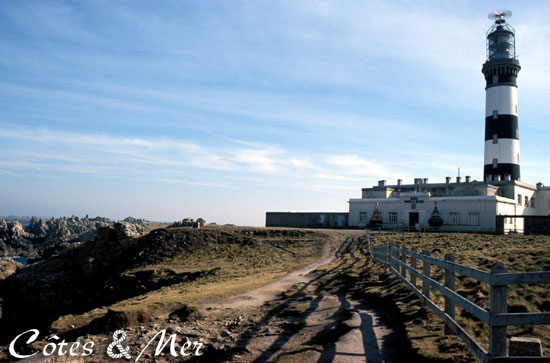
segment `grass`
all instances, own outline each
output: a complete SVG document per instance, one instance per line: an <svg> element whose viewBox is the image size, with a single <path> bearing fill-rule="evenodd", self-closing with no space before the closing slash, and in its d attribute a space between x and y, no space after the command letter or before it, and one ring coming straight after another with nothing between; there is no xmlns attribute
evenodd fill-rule
<svg viewBox="0 0 550 363"><path fill-rule="evenodd" d="M129 312L146 312L150 314L167 314L185 305L194 306L204 301L231 296L249 291L273 281L294 270L301 268L317 260L322 254L328 236L322 232L272 229L245 229L215 227L193 232L199 239L204 233L210 238L204 248L193 250L185 254L138 266L123 272L123 276L144 276L150 281L155 279L166 280L166 276L178 276L178 282L117 302L112 305L81 314L65 315L56 320L51 326L58 333L84 326L93 319L104 316L108 309ZM167 237L164 243L168 244L173 243L181 244L183 241L173 241ZM182 229L174 228L174 233L167 236L179 236ZM180 277L188 275L194 277L187 280Z"/></svg>
<svg viewBox="0 0 550 363"><path fill-rule="evenodd" d="M471 362L477 360L467 346L457 336L444 336L442 320L430 310L422 307L421 301L398 279L388 273L388 269L357 251L321 269L329 274L322 277L327 289L346 289L357 298L362 298L374 306L392 306L403 322L412 348L425 361ZM453 234L411 233L382 233L370 237L375 245L391 243L398 244L408 249L415 247L420 251L430 251L433 257L444 258L445 253L452 253L458 263L488 271L497 262L504 263L510 272L536 271L550 270L550 237L545 236ZM508 299L509 312L541 312L550 310L550 291L547 285L510 285ZM489 287L472 279L457 275L456 284L456 292L484 308L489 306ZM455 319L481 344L488 349L488 327L457 306ZM550 326L532 326L530 327L507 327L508 336L521 336L536 337L541 339L545 356L550 355ZM443 284L443 271L432 265L432 277ZM432 289L431 296L440 307L444 307L444 299L440 294ZM332 271L340 263L340 267ZM417 279L417 286L421 286Z"/></svg>
<svg viewBox="0 0 550 363"><path fill-rule="evenodd" d="M191 281L175 283L113 304L109 309L166 313L176 310L184 304L192 306L203 301L239 294L275 280L291 270L302 267L319 258L326 236L319 232L300 234L263 229L220 230L219 243L210 244L208 249L192 252L177 258L141 266L125 272L131 274L146 271L170 274L197 273L203 271L214 271ZM327 289L352 294L354 298L363 299L375 307L390 308L403 324L412 349L423 362L469 362L477 360L467 346L457 337L444 335L442 320L430 310L423 307L418 299L401 281L387 273L387 268L356 251L320 268L320 282ZM406 248L417 247L419 251L430 251L434 258L443 258L448 253L452 253L458 263L488 271L497 262L504 263L510 272L550 270L550 237L544 236L413 233L387 234L371 236L374 244L396 243ZM517 285L509 287L508 304L510 312L550 312L550 291L547 285L532 286ZM484 308L489 306L489 287L472 279L457 275L455 291ZM487 349L488 339L488 328L457 306L456 320ZM550 356L550 328L546 326L508 327L508 335L538 337L543 342L544 356ZM280 362L306 362L319 355L319 346L300 346L285 351L277 357ZM104 315L107 307L79 315L65 315L54 324L57 331L64 331L73 326L81 326L92 319ZM303 314L305 306L298 303L291 306L287 313L291 316ZM443 271L432 265L432 277L443 283ZM433 289L430 296L443 308L443 297Z"/></svg>
<svg viewBox="0 0 550 363"><path fill-rule="evenodd" d="M433 257L444 258L445 253L451 253L456 257L454 262L488 271L498 262L503 263L509 272L550 271L550 236L496 235L405 233L403 234L385 234L374 236L372 240L374 244L397 243L408 249L415 247L423 251L430 251ZM550 312L550 291L547 285L508 285L508 312ZM484 309L489 310L489 286L478 281L461 275L457 275L455 291ZM464 310L457 306L456 320L470 334L488 350L489 329L487 325L477 320ZM507 328L508 336L520 336L539 337L543 342L545 356L550 354L550 343L547 338L550 334L550 326L512 326ZM431 288L432 298L440 307L444 307L444 297L438 292ZM432 267L433 279L443 283L443 268Z"/></svg>

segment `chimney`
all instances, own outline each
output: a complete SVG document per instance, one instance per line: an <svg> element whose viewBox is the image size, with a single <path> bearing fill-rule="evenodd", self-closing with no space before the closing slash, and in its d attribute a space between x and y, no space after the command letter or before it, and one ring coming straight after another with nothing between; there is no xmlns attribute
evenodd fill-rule
<svg viewBox="0 0 550 363"><path fill-rule="evenodd" d="M451 179L453 178L450 177L446 177L446 184L450 184L451 183Z"/></svg>
<svg viewBox="0 0 550 363"><path fill-rule="evenodd" d="M465 178L465 182L468 183L472 182L471 181L471 176L466 176Z"/></svg>
<svg viewBox="0 0 550 363"><path fill-rule="evenodd" d="M402 179L397 179L397 186L401 186L402 184Z"/></svg>
<svg viewBox="0 0 550 363"><path fill-rule="evenodd" d="M428 184L428 178L424 178L423 181L424 184Z"/></svg>
<svg viewBox="0 0 550 363"><path fill-rule="evenodd" d="M386 180L381 180L379 181L378 182L378 186L381 187L385 187L386 185Z"/></svg>
<svg viewBox="0 0 550 363"><path fill-rule="evenodd" d="M456 178L456 183L460 183L461 182L461 178L462 177L458 176Z"/></svg>

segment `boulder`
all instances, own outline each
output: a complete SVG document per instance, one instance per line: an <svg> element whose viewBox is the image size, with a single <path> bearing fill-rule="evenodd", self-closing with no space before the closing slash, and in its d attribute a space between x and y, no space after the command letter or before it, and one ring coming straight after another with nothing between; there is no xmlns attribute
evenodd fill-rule
<svg viewBox="0 0 550 363"><path fill-rule="evenodd" d="M193 226L194 222L194 219L190 218L186 218L182 220L182 224L183 226L187 226L188 227Z"/></svg>
<svg viewBox="0 0 550 363"><path fill-rule="evenodd" d="M32 217L28 227L27 228L27 232L35 236L36 237L44 237L47 235L48 231L48 226L45 220L41 218L36 217Z"/></svg>
<svg viewBox="0 0 550 363"><path fill-rule="evenodd" d="M15 221L16 222L8 222L7 225L8 231L7 231L9 236L13 238L23 237L27 237L28 236L26 232L24 230L22 226L19 222Z"/></svg>
<svg viewBox="0 0 550 363"><path fill-rule="evenodd" d="M19 270L24 268L24 265L21 263L13 260L9 258L3 258L1 259L0 260L0 280L2 280L15 273Z"/></svg>
<svg viewBox="0 0 550 363"><path fill-rule="evenodd" d="M141 236L144 232L143 228L139 225L125 222L118 222L114 224L114 228L117 234L118 239L136 238Z"/></svg>
<svg viewBox="0 0 550 363"><path fill-rule="evenodd" d="M4 233L8 230L7 223L5 220L0 220L0 233Z"/></svg>

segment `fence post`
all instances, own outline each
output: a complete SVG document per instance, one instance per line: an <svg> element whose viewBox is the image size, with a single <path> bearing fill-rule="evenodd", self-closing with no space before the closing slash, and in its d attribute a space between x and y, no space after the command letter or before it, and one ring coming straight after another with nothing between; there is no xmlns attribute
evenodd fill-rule
<svg viewBox="0 0 550 363"><path fill-rule="evenodd" d="M371 244L370 237L368 231L369 230L365 228L365 244L362 245L362 248L363 254L365 249L364 246L366 243L366 248L368 253L373 257L373 252Z"/></svg>
<svg viewBox="0 0 550 363"><path fill-rule="evenodd" d="M415 256L413 255L411 255L411 266L416 272L417 266L417 260ZM416 287L416 275L415 273L411 273L411 282L414 287ZM417 253L417 247L414 247L410 250L414 253Z"/></svg>
<svg viewBox="0 0 550 363"><path fill-rule="evenodd" d="M452 270L445 269L445 286L449 289L453 291L455 290L455 274ZM445 313L454 319L455 315L455 304L450 298L446 297L444 298L445 304ZM445 254L445 261L451 262L455 262L455 257L451 254ZM444 331L445 335L449 335L453 333L450 328L446 323Z"/></svg>
<svg viewBox="0 0 550 363"><path fill-rule="evenodd" d="M506 334L507 326L492 326L492 319L490 319L489 354L491 356L506 356L506 346L507 340ZM498 286L490 284L490 313L491 315L499 313L507 313L507 285ZM491 270L491 274L502 273L506 273L507 271L506 267L501 263L496 263Z"/></svg>
<svg viewBox="0 0 550 363"><path fill-rule="evenodd" d="M428 283L424 281L422 283L422 293L425 297L429 299L430 291L430 287ZM430 275L431 265L428 261L424 260L423 267L423 274L427 277L431 277ZM430 257L431 253L429 251L425 251L422 253L426 256Z"/></svg>
<svg viewBox="0 0 550 363"><path fill-rule="evenodd" d="M400 259L403 264L406 264L406 256L407 258L406 251L407 251L405 247L403 247L402 250L403 250L401 253ZM407 271L404 265L402 265L401 268L401 274L406 280L406 271Z"/></svg>
<svg viewBox="0 0 550 363"><path fill-rule="evenodd" d="M391 258L392 248L392 244L388 244L388 249L386 258L387 260L388 272L391 273Z"/></svg>
<svg viewBox="0 0 550 363"><path fill-rule="evenodd" d="M399 252L396 250L400 248L400 246L398 245L393 245L392 248L392 257L395 259L399 260ZM399 272L399 266L394 263L391 264L391 266L397 271L395 272Z"/></svg>

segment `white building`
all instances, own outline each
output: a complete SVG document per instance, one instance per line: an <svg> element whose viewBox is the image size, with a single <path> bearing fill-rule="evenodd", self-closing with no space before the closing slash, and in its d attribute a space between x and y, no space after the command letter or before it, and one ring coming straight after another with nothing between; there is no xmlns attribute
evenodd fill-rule
<svg viewBox="0 0 550 363"><path fill-rule="evenodd" d="M431 228L429 221L436 206L443 223L440 228L445 231L469 231L490 232L523 230L523 218L506 217L500 220L497 216L513 216L548 215L550 211L550 189L541 183L534 186L520 181L519 134L517 106L517 76L521 68L515 52L515 31L504 19L507 14L494 13L489 16L496 22L487 32L487 58L482 69L486 83L486 92L484 166L484 181L472 181L468 175L463 183L459 176L453 184L450 177L446 177L446 182L429 184L427 179L415 179L414 184L404 185L399 179L396 185L387 185L385 180L379 181L378 186L362 189L362 198L349 200L349 227L364 227L372 220L380 220L384 228L407 228L426 229Z"/></svg>
<svg viewBox="0 0 550 363"><path fill-rule="evenodd" d="M509 180L485 182L473 181L467 176L464 182L458 176L455 182L451 182L451 178L447 177L445 183L428 183L427 179L416 178L413 184L403 184L399 179L395 185L387 185L385 180L379 181L378 186L362 189L362 198L349 200L349 226L358 227L365 227L373 216L376 206L382 221L382 228L410 228L423 230L432 228L428 222L436 206L443 221L442 231L496 232L496 216L545 215L550 214L550 188L544 186L540 183L535 186L516 180ZM504 231L523 231L523 220L519 218L504 218Z"/></svg>

